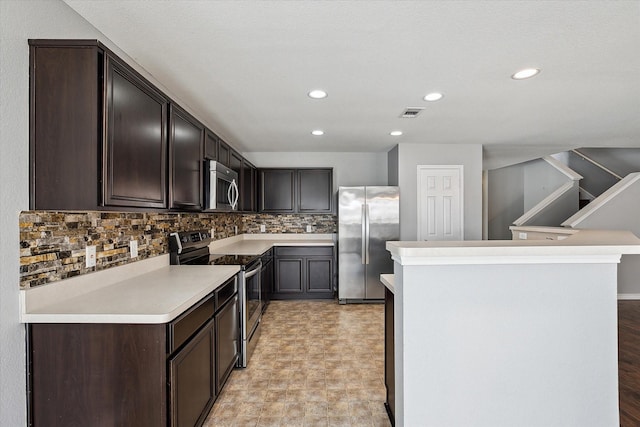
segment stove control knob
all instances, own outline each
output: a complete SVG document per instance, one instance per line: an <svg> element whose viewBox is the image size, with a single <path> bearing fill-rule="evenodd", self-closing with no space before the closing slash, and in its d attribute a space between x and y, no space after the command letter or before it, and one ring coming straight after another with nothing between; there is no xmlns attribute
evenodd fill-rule
<svg viewBox="0 0 640 427"><path fill-rule="evenodd" d="M181 240L183 244L184 243L188 243L189 242L189 238L186 236L182 236Z"/></svg>

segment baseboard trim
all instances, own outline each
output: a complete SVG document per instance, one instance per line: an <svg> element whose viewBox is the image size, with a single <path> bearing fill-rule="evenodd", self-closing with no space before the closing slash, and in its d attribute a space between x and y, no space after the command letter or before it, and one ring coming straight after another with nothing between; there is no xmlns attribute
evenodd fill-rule
<svg viewBox="0 0 640 427"><path fill-rule="evenodd" d="M640 300L640 293L626 293L622 294L618 294L617 296L618 300Z"/></svg>

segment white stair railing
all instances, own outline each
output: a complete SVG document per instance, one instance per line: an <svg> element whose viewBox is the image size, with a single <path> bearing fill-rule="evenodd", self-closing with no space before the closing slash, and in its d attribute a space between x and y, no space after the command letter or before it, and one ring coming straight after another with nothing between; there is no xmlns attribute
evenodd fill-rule
<svg viewBox="0 0 640 427"><path fill-rule="evenodd" d="M580 228L580 224L603 209L614 200L620 197L636 185L640 185L640 172L636 172L628 175L592 201L586 206L560 224L565 227ZM633 212L633 218L637 221L637 212ZM630 227L636 224L629 224ZM629 197L635 197L635 195Z"/></svg>
<svg viewBox="0 0 640 427"><path fill-rule="evenodd" d="M577 188L577 181L572 181L564 184L534 206L513 222L514 226L519 226L530 225L535 223L536 218L549 211L557 204L564 201L565 197L571 196L573 194L573 190ZM554 225L552 224L534 224L536 225ZM560 219L557 220L559 223Z"/></svg>
<svg viewBox="0 0 640 427"><path fill-rule="evenodd" d="M565 164L550 156L546 156L541 159L566 176L569 181L563 184L536 204L512 223L516 226L535 225L558 225L563 218L566 218L567 211L571 212L578 208L577 204L579 187L579 181L583 177L571 169ZM551 221L552 223L543 224L545 221ZM573 205L575 200L575 208Z"/></svg>

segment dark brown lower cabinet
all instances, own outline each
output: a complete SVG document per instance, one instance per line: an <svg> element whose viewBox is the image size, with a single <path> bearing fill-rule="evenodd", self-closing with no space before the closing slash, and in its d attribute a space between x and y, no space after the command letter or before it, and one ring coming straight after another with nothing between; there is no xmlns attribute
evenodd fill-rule
<svg viewBox="0 0 640 427"><path fill-rule="evenodd" d="M272 299L329 299L334 297L333 285L334 281L334 258L333 247L277 247L275 251L275 278Z"/></svg>
<svg viewBox="0 0 640 427"><path fill-rule="evenodd" d="M389 289L385 287L385 310L384 308L385 318L384 328L385 334L385 360L384 369L385 375L386 397L385 407L389 416L392 425L395 425L395 364L394 351L395 347L394 342L394 294Z"/></svg>
<svg viewBox="0 0 640 427"><path fill-rule="evenodd" d="M215 370L215 364L214 343L215 337L214 320L210 320L202 330L179 351L175 355L169 362L170 382L171 426L195 426L202 425L216 397L216 392L214 380Z"/></svg>
<svg viewBox="0 0 640 427"><path fill-rule="evenodd" d="M29 324L30 425L38 427L77 426L123 426L154 427L167 425L167 382L166 325L88 324Z"/></svg>
<svg viewBox="0 0 640 427"><path fill-rule="evenodd" d="M231 279L168 324L28 324L28 406L29 426L42 427L83 426L102 427L196 427L202 425L239 356L239 318L237 285L235 277Z"/></svg>
<svg viewBox="0 0 640 427"><path fill-rule="evenodd" d="M217 393L220 393L225 383L235 366L239 356L240 347L239 338L239 324L238 295L236 294L233 298L224 305L215 315L216 331L216 340L215 344L216 354L216 387Z"/></svg>

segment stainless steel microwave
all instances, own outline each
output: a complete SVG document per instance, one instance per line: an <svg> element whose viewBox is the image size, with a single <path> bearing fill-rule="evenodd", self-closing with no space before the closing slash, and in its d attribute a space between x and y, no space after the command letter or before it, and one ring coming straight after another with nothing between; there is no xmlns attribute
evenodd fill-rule
<svg viewBox="0 0 640 427"><path fill-rule="evenodd" d="M205 208L208 210L216 210L233 211L238 209L239 192L238 179L238 174L231 169L213 160L206 160L205 163L207 173L205 180Z"/></svg>

